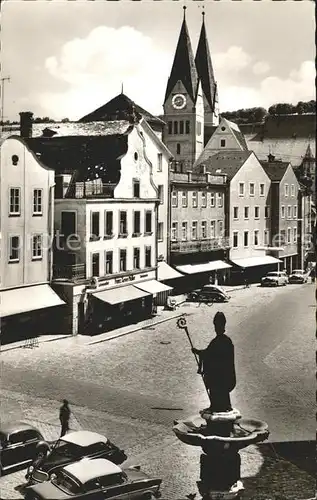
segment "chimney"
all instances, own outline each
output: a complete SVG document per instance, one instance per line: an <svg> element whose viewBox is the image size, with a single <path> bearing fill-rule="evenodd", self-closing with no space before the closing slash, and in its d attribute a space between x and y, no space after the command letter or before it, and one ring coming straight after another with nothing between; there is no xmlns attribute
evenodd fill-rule
<svg viewBox="0 0 317 500"><path fill-rule="evenodd" d="M188 177L188 182L192 182L192 171L190 170L187 171Z"/></svg>
<svg viewBox="0 0 317 500"><path fill-rule="evenodd" d="M20 136L23 138L30 138L32 137L32 133L33 113L28 111L26 112L20 112Z"/></svg>
<svg viewBox="0 0 317 500"><path fill-rule="evenodd" d="M206 166L207 165L203 164L201 166L201 173L205 175L206 173Z"/></svg>
<svg viewBox="0 0 317 500"><path fill-rule="evenodd" d="M206 180L207 184L211 183L211 175L208 171L206 174Z"/></svg>

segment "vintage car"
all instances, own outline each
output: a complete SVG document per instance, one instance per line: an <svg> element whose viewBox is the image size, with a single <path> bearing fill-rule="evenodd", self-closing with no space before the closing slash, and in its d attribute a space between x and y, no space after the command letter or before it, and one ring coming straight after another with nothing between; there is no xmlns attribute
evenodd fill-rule
<svg viewBox="0 0 317 500"><path fill-rule="evenodd" d="M270 272L265 276L261 279L261 286L279 286L279 285L283 286L287 285L288 281L288 279L287 274L283 271L272 271L274 272Z"/></svg>
<svg viewBox="0 0 317 500"><path fill-rule="evenodd" d="M130 467L123 469L108 460L102 458L98 459L85 458L75 463L70 464L62 468L52 475L50 481L27 487L25 491L25 500L91 500L114 499L118 500L129 499L141 499L148 500L160 497L160 491L161 479L157 478L152 478L140 470L140 467Z"/></svg>
<svg viewBox="0 0 317 500"><path fill-rule="evenodd" d="M82 430L69 433L57 440L47 455L40 463L35 466L31 465L28 469L27 475L30 483L42 482L49 480L51 474L66 465L80 460L85 457L96 458L105 458L116 464L120 464L125 461L127 457L123 450L114 445L109 439L102 435L94 432Z"/></svg>
<svg viewBox="0 0 317 500"><path fill-rule="evenodd" d="M9 423L1 423L0 430L0 454L1 458L0 465L0 471L1 475L13 469L28 465L30 461L33 461L37 453L37 445L45 440L38 429L24 422L11 422Z"/></svg>
<svg viewBox="0 0 317 500"><path fill-rule="evenodd" d="M292 284L299 284L306 283L308 280L308 275L304 270L300 269L295 269L297 270L293 270L292 272L289 276L289 283Z"/></svg>
<svg viewBox="0 0 317 500"><path fill-rule="evenodd" d="M197 289L191 292L187 296L187 301L194 302L229 302L230 297L220 286L216 285L206 284L201 289Z"/></svg>

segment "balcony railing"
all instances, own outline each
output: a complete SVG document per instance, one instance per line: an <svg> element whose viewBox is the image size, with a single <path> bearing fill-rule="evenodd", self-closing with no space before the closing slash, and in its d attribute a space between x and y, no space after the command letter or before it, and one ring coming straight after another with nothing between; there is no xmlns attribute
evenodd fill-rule
<svg viewBox="0 0 317 500"><path fill-rule="evenodd" d="M70 190L71 196L75 198L88 198L93 197L112 198L114 190L116 184L104 184L100 182L92 181L88 181L84 182L75 182L73 189Z"/></svg>
<svg viewBox="0 0 317 500"><path fill-rule="evenodd" d="M86 268L85 264L76 264L72 265L53 265L53 279L67 279L71 281L75 281L85 279L86 277Z"/></svg>
<svg viewBox="0 0 317 500"><path fill-rule="evenodd" d="M179 241L171 242L171 251L174 252L188 253L195 252L206 252L215 250L220 249L225 249L230 248L230 241L229 237L221 237L217 238L213 238L204 240Z"/></svg>

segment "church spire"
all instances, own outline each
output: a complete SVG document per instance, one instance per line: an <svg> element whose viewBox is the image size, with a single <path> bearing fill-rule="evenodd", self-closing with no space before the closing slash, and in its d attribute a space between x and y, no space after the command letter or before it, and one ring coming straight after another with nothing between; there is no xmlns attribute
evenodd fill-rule
<svg viewBox="0 0 317 500"><path fill-rule="evenodd" d="M208 41L206 33L205 22L205 13L203 10L202 17L202 25L195 59L196 69L197 67L198 78L200 79L205 99L207 101L209 109L208 111L213 113L219 111L216 109L218 100L217 89L217 85L215 80L211 58L210 53Z"/></svg>
<svg viewBox="0 0 317 500"><path fill-rule="evenodd" d="M186 21L186 8L184 5L184 16L176 50L173 64L170 76L168 80L164 102L165 103L174 88L176 83L180 80L183 84L192 100L195 101L196 97L198 78L194 58Z"/></svg>

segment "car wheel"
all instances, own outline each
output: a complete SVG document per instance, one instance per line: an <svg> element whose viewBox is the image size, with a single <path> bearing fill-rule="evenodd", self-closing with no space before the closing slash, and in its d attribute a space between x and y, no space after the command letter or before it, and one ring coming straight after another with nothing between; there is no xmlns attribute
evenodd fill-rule
<svg viewBox="0 0 317 500"><path fill-rule="evenodd" d="M141 500L154 500L156 498L154 494L155 493L150 492L146 492L141 498L143 499Z"/></svg>

